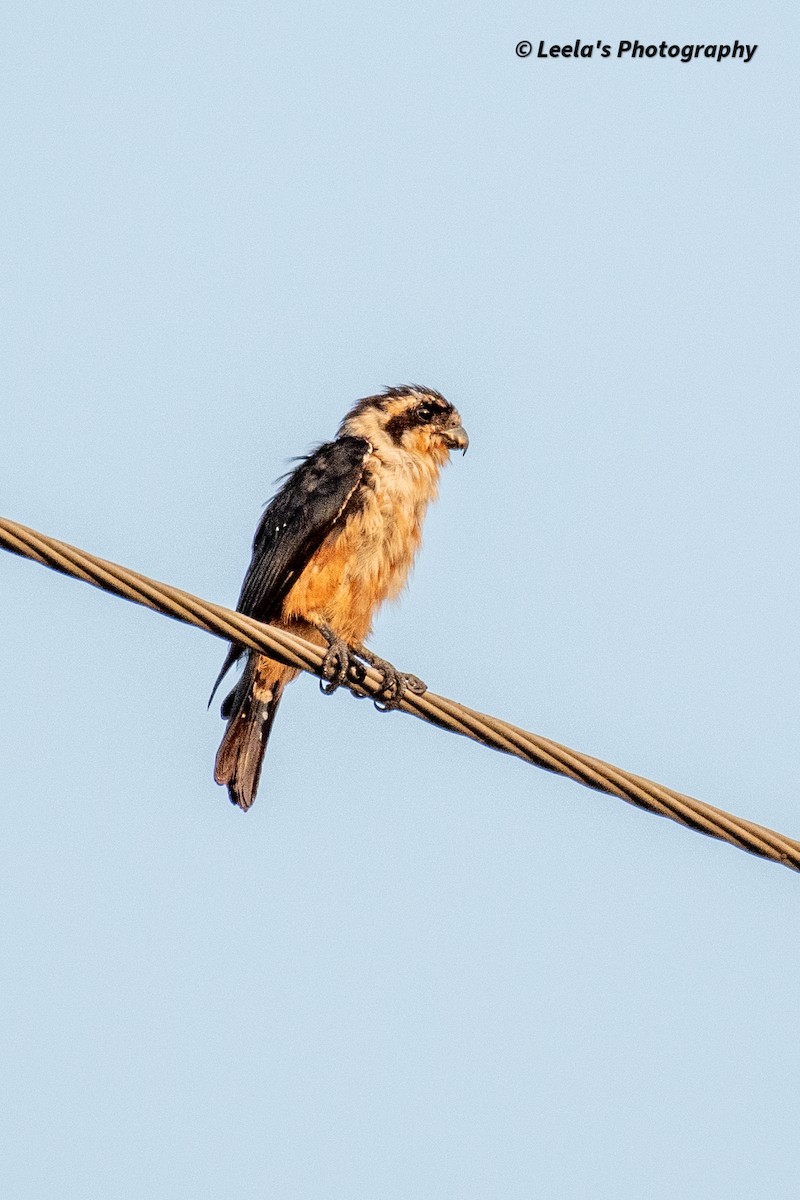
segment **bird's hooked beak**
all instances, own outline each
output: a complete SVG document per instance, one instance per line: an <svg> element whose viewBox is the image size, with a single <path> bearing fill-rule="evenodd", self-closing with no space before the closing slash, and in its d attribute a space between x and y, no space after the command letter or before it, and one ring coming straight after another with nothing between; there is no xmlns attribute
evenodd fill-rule
<svg viewBox="0 0 800 1200"><path fill-rule="evenodd" d="M441 433L442 438L449 449L459 449L465 454L469 445L469 439L466 431L463 426L460 424L451 428L442 430Z"/></svg>

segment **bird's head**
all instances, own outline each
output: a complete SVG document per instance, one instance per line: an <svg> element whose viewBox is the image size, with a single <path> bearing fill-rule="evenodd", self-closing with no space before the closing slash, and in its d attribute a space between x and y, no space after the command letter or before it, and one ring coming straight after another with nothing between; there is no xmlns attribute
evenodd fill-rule
<svg viewBox="0 0 800 1200"><path fill-rule="evenodd" d="M465 454L469 441L458 411L437 391L416 385L387 388L384 394L361 399L346 416L338 434L365 437L378 453L391 454L404 451L416 457L432 459L437 465L443 465L452 449L461 449Z"/></svg>

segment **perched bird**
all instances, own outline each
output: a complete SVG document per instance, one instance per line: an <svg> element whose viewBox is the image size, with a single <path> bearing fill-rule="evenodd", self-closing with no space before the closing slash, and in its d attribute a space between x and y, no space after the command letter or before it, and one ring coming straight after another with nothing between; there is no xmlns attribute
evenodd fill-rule
<svg viewBox="0 0 800 1200"><path fill-rule="evenodd" d="M365 662L383 672L382 708L397 707L405 690L424 693L425 685L373 655L364 647L378 606L401 592L420 544L422 523L427 506L436 497L439 474L452 448L466 452L469 441L458 412L438 391L408 384L358 401L345 417L334 441L325 443L297 465L266 508L254 537L252 559L241 589L236 611L291 631L327 648L321 685L329 693L348 677L358 678ZM232 645L212 691L212 698L228 669L246 652L248 658L241 678L220 708L228 724L216 757L215 780L228 788L230 800L246 811L254 802L266 745L284 688L299 672L258 653Z"/></svg>

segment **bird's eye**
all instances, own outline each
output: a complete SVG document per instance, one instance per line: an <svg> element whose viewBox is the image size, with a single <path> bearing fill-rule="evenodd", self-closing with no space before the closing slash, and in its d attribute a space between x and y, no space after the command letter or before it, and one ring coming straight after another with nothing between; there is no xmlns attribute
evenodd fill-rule
<svg viewBox="0 0 800 1200"><path fill-rule="evenodd" d="M434 417L436 409L429 403L424 402L417 407L417 416L421 423L429 423Z"/></svg>

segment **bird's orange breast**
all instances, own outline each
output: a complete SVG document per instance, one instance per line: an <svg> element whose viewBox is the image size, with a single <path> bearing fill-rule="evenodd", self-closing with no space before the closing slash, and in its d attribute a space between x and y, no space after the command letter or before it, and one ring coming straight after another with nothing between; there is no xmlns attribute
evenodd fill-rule
<svg viewBox="0 0 800 1200"><path fill-rule="evenodd" d="M438 463L387 463L375 455L367 461L364 481L357 493L350 513L331 531L290 590L282 605L282 621L293 625L322 620L349 643L362 642L369 636L375 611L385 600L395 598L404 586L421 541L422 523L427 505L436 495Z"/></svg>

